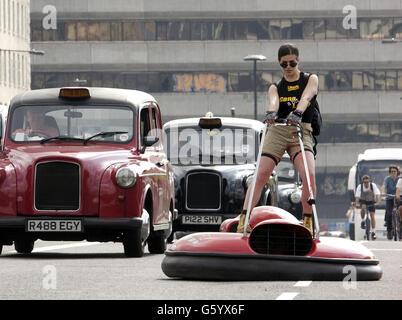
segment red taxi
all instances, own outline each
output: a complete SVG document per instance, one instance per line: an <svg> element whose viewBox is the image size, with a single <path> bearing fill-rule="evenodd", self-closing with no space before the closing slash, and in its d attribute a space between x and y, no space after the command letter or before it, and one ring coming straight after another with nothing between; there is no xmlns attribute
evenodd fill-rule
<svg viewBox="0 0 402 320"><path fill-rule="evenodd" d="M36 239L48 240L122 242L125 254L130 257L143 256L145 243L150 253L163 253L166 248L166 241L171 233L174 210L174 178L172 169L164 151L161 131L162 125L159 106L152 96L141 91L105 88L55 88L29 91L14 97L10 104L5 131L1 127L3 145L0 154L0 254L3 245L14 245L17 253L32 253Z"/></svg>

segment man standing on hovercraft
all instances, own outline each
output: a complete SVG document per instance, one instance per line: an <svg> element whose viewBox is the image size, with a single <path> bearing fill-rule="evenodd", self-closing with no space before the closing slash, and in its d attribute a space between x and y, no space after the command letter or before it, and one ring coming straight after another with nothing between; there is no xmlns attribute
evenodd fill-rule
<svg viewBox="0 0 402 320"><path fill-rule="evenodd" d="M312 129L311 124L318 91L318 75L301 72L298 68L300 61L298 48L291 44L285 44L278 49L278 60L284 74L282 79L277 83L270 86L268 92L269 105L264 122L270 124L265 139L260 164L258 168L254 193L251 206L251 211L257 203L264 185L269 178L275 167L280 161L285 151L288 153L303 182L302 196L303 216L303 225L313 233L312 206L308 203L309 193L303 161L295 125L302 125L303 141L305 152L314 198L316 193L315 182L315 158L313 147ZM248 188L238 226L237 232L243 232L251 189ZM293 126L275 126L275 119L285 119Z"/></svg>

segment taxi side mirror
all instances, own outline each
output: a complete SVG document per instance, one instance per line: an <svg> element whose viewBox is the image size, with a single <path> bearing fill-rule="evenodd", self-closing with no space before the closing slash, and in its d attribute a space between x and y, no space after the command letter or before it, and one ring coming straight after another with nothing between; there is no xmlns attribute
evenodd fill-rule
<svg viewBox="0 0 402 320"><path fill-rule="evenodd" d="M144 136L143 146L141 150L142 154L144 152L146 147L149 147L153 145L159 141L159 138L155 136L146 136L145 138Z"/></svg>

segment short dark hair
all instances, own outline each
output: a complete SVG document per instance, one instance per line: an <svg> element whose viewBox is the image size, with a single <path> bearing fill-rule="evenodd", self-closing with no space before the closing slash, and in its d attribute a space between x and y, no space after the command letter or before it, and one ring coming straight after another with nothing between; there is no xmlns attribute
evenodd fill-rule
<svg viewBox="0 0 402 320"><path fill-rule="evenodd" d="M288 44L281 45L278 51L278 61L280 61L281 57L288 55L296 55L296 57L299 57L299 51L297 47L290 43L286 43Z"/></svg>
<svg viewBox="0 0 402 320"><path fill-rule="evenodd" d="M396 165L390 165L389 168L389 173L391 173L391 170L394 169L396 170L398 175L400 174L399 169Z"/></svg>

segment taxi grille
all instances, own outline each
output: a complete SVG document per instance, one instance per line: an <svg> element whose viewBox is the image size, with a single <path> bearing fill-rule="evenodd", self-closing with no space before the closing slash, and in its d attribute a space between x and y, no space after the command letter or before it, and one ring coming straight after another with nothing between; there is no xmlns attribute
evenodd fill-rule
<svg viewBox="0 0 402 320"><path fill-rule="evenodd" d="M38 210L59 210L74 211L79 209L80 199L80 169L78 164L59 161L61 162L50 162L40 163L36 166L35 181L35 208Z"/></svg>
<svg viewBox="0 0 402 320"><path fill-rule="evenodd" d="M187 175L186 186L186 210L213 211L217 211L221 209L221 177L218 173L202 172L198 172L194 173L190 173Z"/></svg>

